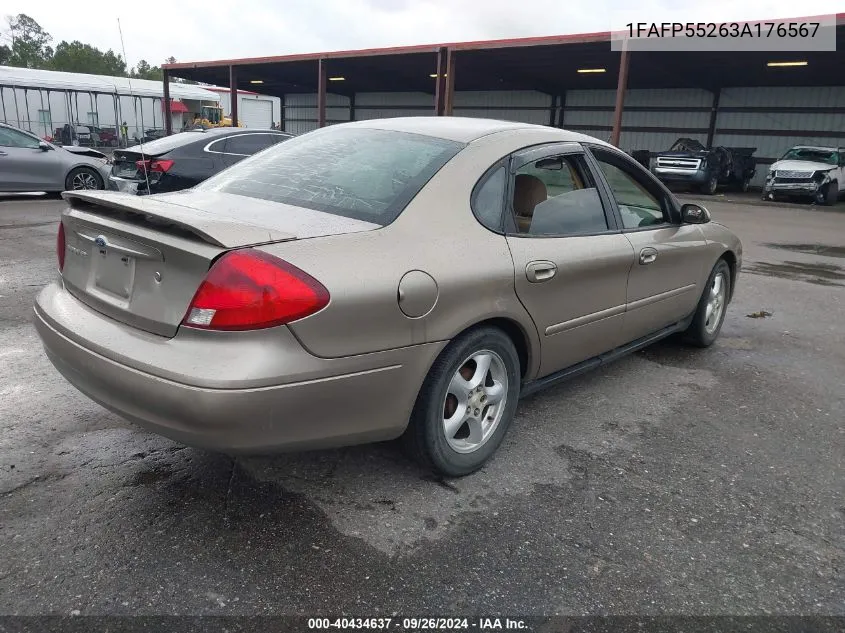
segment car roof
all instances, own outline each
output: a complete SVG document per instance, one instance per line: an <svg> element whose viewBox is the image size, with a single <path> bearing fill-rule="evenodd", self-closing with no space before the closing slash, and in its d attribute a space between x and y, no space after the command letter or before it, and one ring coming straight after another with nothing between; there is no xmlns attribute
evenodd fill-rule
<svg viewBox="0 0 845 633"><path fill-rule="evenodd" d="M348 126L397 131L431 136L463 143L468 143L489 135L507 131L539 129L549 132L557 142L596 142L603 145L608 145L604 141L571 131L542 125L492 119L454 116L417 116L415 117L401 117L360 121L338 125L339 127Z"/></svg>

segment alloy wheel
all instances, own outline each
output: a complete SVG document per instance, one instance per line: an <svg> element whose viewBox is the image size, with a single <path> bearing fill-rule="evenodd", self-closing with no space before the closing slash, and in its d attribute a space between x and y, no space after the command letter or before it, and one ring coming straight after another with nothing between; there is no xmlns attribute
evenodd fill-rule
<svg viewBox="0 0 845 633"><path fill-rule="evenodd" d="M504 361L497 353L489 350L483 350L473 354L461 364L448 385L443 407L443 431L447 442L452 449L460 453L470 453L476 451L489 440L500 423L507 404L508 376Z"/></svg>

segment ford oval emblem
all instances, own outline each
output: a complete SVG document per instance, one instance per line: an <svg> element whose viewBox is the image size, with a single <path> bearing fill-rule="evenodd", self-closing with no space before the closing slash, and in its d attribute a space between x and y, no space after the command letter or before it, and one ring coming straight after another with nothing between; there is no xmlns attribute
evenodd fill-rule
<svg viewBox="0 0 845 633"><path fill-rule="evenodd" d="M107 241L105 237L101 235L96 237L94 241L97 246L101 248L103 248L107 246Z"/></svg>

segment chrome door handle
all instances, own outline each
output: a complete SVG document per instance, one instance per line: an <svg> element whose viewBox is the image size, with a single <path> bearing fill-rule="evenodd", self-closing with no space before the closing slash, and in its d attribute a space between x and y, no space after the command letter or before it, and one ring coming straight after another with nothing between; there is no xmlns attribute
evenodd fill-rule
<svg viewBox="0 0 845 633"><path fill-rule="evenodd" d="M7 152L3 151L0 151L0 156L6 156L8 155Z"/></svg>
<svg viewBox="0 0 845 633"><path fill-rule="evenodd" d="M640 265L647 265L653 263L657 259L658 253L657 249L651 248L645 248L640 251L639 260Z"/></svg>
<svg viewBox="0 0 845 633"><path fill-rule="evenodd" d="M555 276L557 268L553 262L547 261L535 261L527 264L525 273L529 282L536 283L547 281Z"/></svg>

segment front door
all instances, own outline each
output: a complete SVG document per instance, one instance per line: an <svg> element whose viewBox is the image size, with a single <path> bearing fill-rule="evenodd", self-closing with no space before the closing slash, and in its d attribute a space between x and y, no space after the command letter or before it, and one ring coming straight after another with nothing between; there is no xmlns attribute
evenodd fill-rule
<svg viewBox="0 0 845 633"><path fill-rule="evenodd" d="M707 258L705 237L698 225L682 225L670 196L662 186L641 166L618 151L592 146L591 151L605 177L606 184L611 192L625 236L634 250L634 262L628 278L625 338L632 341L673 324L692 314L703 291L699 285Z"/></svg>
<svg viewBox="0 0 845 633"><path fill-rule="evenodd" d="M40 191L63 188L63 169L61 161L55 149L45 150L41 149L39 139L16 129L0 126L0 190L9 191Z"/></svg>
<svg viewBox="0 0 845 633"><path fill-rule="evenodd" d="M545 148L528 150L511 158L510 213L507 218L507 239L515 266L515 288L519 298L533 319L541 338L541 377L586 360L623 343L623 327L628 273L633 263L633 247L617 227L606 194L597 188L595 175L588 166L583 148L577 144L558 144Z"/></svg>

